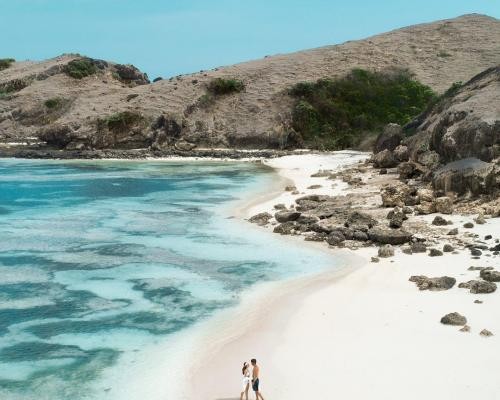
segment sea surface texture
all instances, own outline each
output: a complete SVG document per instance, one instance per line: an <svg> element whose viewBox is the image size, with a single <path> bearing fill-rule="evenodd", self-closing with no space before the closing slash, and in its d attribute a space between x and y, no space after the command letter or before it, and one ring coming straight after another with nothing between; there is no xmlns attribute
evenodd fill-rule
<svg viewBox="0 0 500 400"><path fill-rule="evenodd" d="M258 283L315 273L332 266L332 259L323 253L291 245L277 235L231 217L235 201L251 197L256 191L268 187L276 177L275 173L257 164L212 162L59 161L0 160L0 400L21 399L133 399L144 388L142 400L158 397L173 384L157 381L155 370L170 357L182 357L183 352L176 348L182 337L218 311L237 304L243 291ZM135 386L135 391L127 391L126 386L135 380L146 382ZM176 377L175 367L161 379ZM154 348L155 357L144 356Z"/></svg>

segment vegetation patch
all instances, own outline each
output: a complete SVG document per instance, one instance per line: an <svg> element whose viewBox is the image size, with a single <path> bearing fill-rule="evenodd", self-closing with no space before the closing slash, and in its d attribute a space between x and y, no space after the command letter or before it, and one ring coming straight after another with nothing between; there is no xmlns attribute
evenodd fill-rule
<svg viewBox="0 0 500 400"><path fill-rule="evenodd" d="M80 58L82 59L71 60L64 68L64 72L69 76L76 79L81 79L92 75L96 73L98 69L92 59L88 58Z"/></svg>
<svg viewBox="0 0 500 400"><path fill-rule="evenodd" d="M15 61L15 59L11 58L1 58L0 61L0 71L9 68Z"/></svg>
<svg viewBox="0 0 500 400"><path fill-rule="evenodd" d="M64 99L57 97L56 98L52 98L48 99L44 102L45 107L50 110L54 110L59 109L64 105L65 101Z"/></svg>
<svg viewBox="0 0 500 400"><path fill-rule="evenodd" d="M422 112L436 97L435 93L427 86L419 82L406 70L392 70L388 72L373 72L355 68L347 76L337 79L321 79L315 82L302 82L295 85L289 90L289 94L296 99L292 114L292 125L295 131L300 133L306 145L310 147L332 150L356 146L364 137L381 129L385 124L393 122L403 125Z"/></svg>
<svg viewBox="0 0 500 400"><path fill-rule="evenodd" d="M215 78L209 83L207 88L208 92L215 96L227 95L229 94L242 92L245 88L244 83L240 80L232 78Z"/></svg>
<svg viewBox="0 0 500 400"><path fill-rule="evenodd" d="M133 112L129 111L124 111L112 115L101 121L111 132L120 132L126 130L135 125L143 120L143 117L138 113Z"/></svg>

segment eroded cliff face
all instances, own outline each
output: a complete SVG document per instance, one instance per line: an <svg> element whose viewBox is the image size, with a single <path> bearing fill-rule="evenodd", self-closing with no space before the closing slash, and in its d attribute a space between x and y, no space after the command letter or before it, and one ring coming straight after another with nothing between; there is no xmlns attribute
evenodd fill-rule
<svg viewBox="0 0 500 400"><path fill-rule="evenodd" d="M412 125L418 125L414 136L407 140L411 155L414 160L424 157L427 152L437 152L441 164L465 158L473 157L488 162L500 156L500 64L486 70L475 76L463 85L458 85L450 89L435 106L418 118Z"/></svg>
<svg viewBox="0 0 500 400"><path fill-rule="evenodd" d="M293 102L286 90L298 82L341 76L355 67L376 70L391 68L407 68L414 72L417 79L442 93L454 82L467 80L484 70L497 64L500 59L500 21L486 16L468 15L459 18L405 28L362 40L285 55L272 56L259 60L149 83L148 77L135 68L99 60L87 59L90 64L79 65L83 58L77 55L66 55L42 62L18 62L0 72L0 142L41 142L55 148L70 150L105 149L177 149L238 147L243 148L283 148L300 146L300 138L291 130L290 115ZM471 132L467 124L477 125L470 113L463 118L458 104L445 122L436 116L425 130L433 132L433 143L448 160L466 155L453 153L457 146L450 144L448 127L455 126L464 132ZM219 77L236 79L244 83L244 91L222 95L209 102L203 100L210 82ZM494 128L487 122L481 126L481 143L490 143ZM466 93L461 101L477 107L484 95L495 98L493 85L491 91L466 100ZM471 138L467 133L452 136L467 142L477 143L477 135ZM480 157L494 157L494 145Z"/></svg>

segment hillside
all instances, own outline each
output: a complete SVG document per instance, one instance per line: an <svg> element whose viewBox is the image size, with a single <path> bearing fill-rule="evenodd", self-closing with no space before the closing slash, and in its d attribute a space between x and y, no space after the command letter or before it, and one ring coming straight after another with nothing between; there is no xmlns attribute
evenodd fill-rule
<svg viewBox="0 0 500 400"><path fill-rule="evenodd" d="M355 67L379 71L394 68L408 68L419 80L441 94L455 81L463 81L500 62L500 20L480 15L467 15L453 19L413 26L378 35L367 39L290 54L267 57L263 59L148 83L146 77L133 68L95 60L96 71L89 76L77 79L66 74L67 63L79 59L79 55L66 55L40 62L17 62L0 72L0 142L23 142L32 138L41 138L52 146L78 150L108 148L126 149L154 147L186 149L208 147L273 148L285 146L291 131L291 109L293 101L286 90L298 82L342 76ZM234 78L243 82L245 87L243 91L219 96L206 105L199 100L207 91L207 86L217 77Z"/></svg>

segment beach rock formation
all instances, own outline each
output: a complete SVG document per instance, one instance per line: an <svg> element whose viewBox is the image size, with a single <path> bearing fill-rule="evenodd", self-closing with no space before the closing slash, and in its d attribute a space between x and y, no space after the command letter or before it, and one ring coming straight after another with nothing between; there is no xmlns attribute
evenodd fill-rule
<svg viewBox="0 0 500 400"><path fill-rule="evenodd" d="M460 283L458 287L461 288L470 289L470 293L477 294L487 294L495 292L497 288L497 286L495 283L486 281L478 280L471 280L471 281Z"/></svg>

